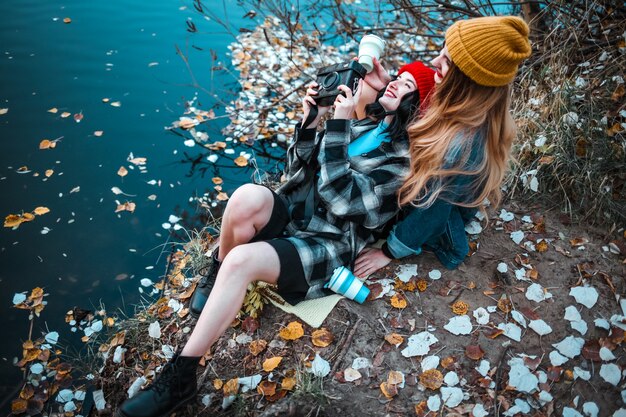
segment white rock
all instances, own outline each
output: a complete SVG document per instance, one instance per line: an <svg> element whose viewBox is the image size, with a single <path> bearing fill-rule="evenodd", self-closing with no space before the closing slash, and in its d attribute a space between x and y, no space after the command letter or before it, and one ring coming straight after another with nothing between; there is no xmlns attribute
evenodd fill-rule
<svg viewBox="0 0 626 417"><path fill-rule="evenodd" d="M462 401L464 396L462 389L457 387L441 387L440 390L443 402L445 406L450 407L455 407L459 405Z"/></svg>
<svg viewBox="0 0 626 417"><path fill-rule="evenodd" d="M433 395L428 398L427 403L428 408L430 411L437 412L440 410L441 406L441 398L437 395Z"/></svg>
<svg viewBox="0 0 626 417"><path fill-rule="evenodd" d="M448 323L443 328L451 333L457 335L466 335L471 333L472 329L472 325L469 316L465 315L457 316L451 318Z"/></svg>
<svg viewBox="0 0 626 417"><path fill-rule="evenodd" d="M588 417L597 417L599 412L599 407L593 402L587 402L583 404L583 414Z"/></svg>
<svg viewBox="0 0 626 417"><path fill-rule="evenodd" d="M592 308L596 303L598 299L598 294L597 290L593 287L587 287L579 286L571 289L569 295L574 297L577 303L582 304L588 308Z"/></svg>
<svg viewBox="0 0 626 417"><path fill-rule="evenodd" d="M608 364L602 364L599 375L607 382L617 387L621 379L621 371L619 366L615 364L612 363Z"/></svg>
<svg viewBox="0 0 626 417"><path fill-rule="evenodd" d="M581 353L582 348L584 344L584 339L576 337L570 335L557 344L552 344L561 354L571 359L577 356Z"/></svg>
<svg viewBox="0 0 626 417"><path fill-rule="evenodd" d="M438 356L428 356L421 360L421 366L422 372L424 372L431 369L436 369L439 365L440 361L440 357Z"/></svg>
<svg viewBox="0 0 626 417"><path fill-rule="evenodd" d="M515 231L511 233L510 232L510 237L516 244L520 244L520 243L524 238L524 232L522 231Z"/></svg>
<svg viewBox="0 0 626 417"><path fill-rule="evenodd" d="M127 390L128 398L132 398L140 389L146 382L146 378L143 376L136 378Z"/></svg>
<svg viewBox="0 0 626 417"><path fill-rule="evenodd" d="M490 315L488 311L484 308L480 307L473 311L473 316L478 324L481 325L485 325L489 323Z"/></svg>
<svg viewBox="0 0 626 417"><path fill-rule="evenodd" d="M565 363L569 360L568 358L562 355L557 351L551 351L549 355L549 358L553 366L559 366Z"/></svg>

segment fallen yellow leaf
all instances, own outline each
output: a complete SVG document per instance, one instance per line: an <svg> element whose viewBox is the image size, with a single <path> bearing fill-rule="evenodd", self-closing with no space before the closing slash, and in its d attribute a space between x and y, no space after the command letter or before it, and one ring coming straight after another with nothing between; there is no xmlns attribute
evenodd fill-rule
<svg viewBox="0 0 626 417"><path fill-rule="evenodd" d="M221 185L223 182L222 178L218 177L214 177L213 179L212 177L212 182L216 185Z"/></svg>
<svg viewBox="0 0 626 417"><path fill-rule="evenodd" d="M443 376L441 372L435 369L431 369L422 373L419 378L422 385L427 388L433 390L437 390L442 386L443 382Z"/></svg>
<svg viewBox="0 0 626 417"><path fill-rule="evenodd" d="M327 347L333 342L334 338L333 334L328 330L324 328L316 330L312 333L312 342L314 346L321 347Z"/></svg>
<svg viewBox="0 0 626 417"><path fill-rule="evenodd" d="M58 112L58 109L55 107L52 108L47 110L47 112L52 113L54 114Z"/></svg>
<svg viewBox="0 0 626 417"><path fill-rule="evenodd" d="M9 228L18 227L22 222L22 216L13 214L10 214L5 217L4 223L4 227L11 227Z"/></svg>
<svg viewBox="0 0 626 417"><path fill-rule="evenodd" d="M239 378L235 378L230 380L223 385L223 390L224 396L228 396L237 394L239 388L238 379Z"/></svg>
<svg viewBox="0 0 626 417"><path fill-rule="evenodd" d="M266 397L273 396L276 392L277 382L263 381L257 386L257 392L262 395Z"/></svg>
<svg viewBox="0 0 626 417"><path fill-rule="evenodd" d="M396 333L392 333L390 334L385 336L385 340L392 345L396 346L397 348L404 340L404 338L400 335Z"/></svg>
<svg viewBox="0 0 626 417"><path fill-rule="evenodd" d="M267 359L263 362L263 370L266 372L270 372L272 371L279 365L283 358L280 356L277 356Z"/></svg>
<svg viewBox="0 0 626 417"><path fill-rule="evenodd" d="M279 335L282 338L286 340L294 340L298 339L304 335L304 331L303 327L301 323L296 321L292 321L284 328L280 330Z"/></svg>
<svg viewBox="0 0 626 417"><path fill-rule="evenodd" d="M121 177L123 177L127 175L128 174L128 170L123 166L122 166L118 169L117 174Z"/></svg>
<svg viewBox="0 0 626 417"><path fill-rule="evenodd" d="M281 387L283 390L287 390L289 391L293 390L296 384L296 378L292 377L285 377L281 382Z"/></svg>
<svg viewBox="0 0 626 417"><path fill-rule="evenodd" d="M52 169L49 169L45 171L45 176L48 177L52 176L54 172Z"/></svg>
<svg viewBox="0 0 626 417"><path fill-rule="evenodd" d="M407 307L407 301L405 297L401 294L397 293L391 298L391 302L390 300L392 306L399 309L403 309Z"/></svg>
<svg viewBox="0 0 626 417"><path fill-rule="evenodd" d="M62 118L66 118L70 116L72 114L69 112L63 112L61 115Z"/></svg>
<svg viewBox="0 0 626 417"><path fill-rule="evenodd" d="M72 23L70 22L72 21L71 18L67 17L63 19L63 22L66 24Z"/></svg>

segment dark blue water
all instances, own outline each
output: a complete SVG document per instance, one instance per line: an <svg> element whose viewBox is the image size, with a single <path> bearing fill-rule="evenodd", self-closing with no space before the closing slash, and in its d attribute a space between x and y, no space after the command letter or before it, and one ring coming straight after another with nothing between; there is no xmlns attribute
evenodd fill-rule
<svg viewBox="0 0 626 417"><path fill-rule="evenodd" d="M0 3L0 14L4 16L0 31L0 108L9 108L0 118L0 187L2 216L31 211L41 205L52 211L14 230L3 228L0 232L0 310L3 342L0 346L1 399L19 382L21 374L11 364L14 357L21 357L21 343L28 338L28 313L11 307L14 293L42 286L48 294L46 308L35 324L33 337L39 337L43 328L60 332L62 343L71 343L69 326L64 323L65 312L75 307L98 309L102 303L110 312L119 308L129 312L140 299L139 280L146 277L156 282L164 272L168 235L161 225L179 208L195 210L188 202L190 196L203 193L209 186L210 177L188 176L189 166L180 163L184 152L199 153L183 145L183 140L163 129L183 114L185 102L196 94L188 68L176 53L176 44L189 57L189 65L198 83L227 103L237 88L235 74L210 73L210 47L224 64L229 64L226 46L235 39L212 20L202 19L193 9L191 2L169 1L110 0L106 2L78 1L6 0ZM252 173L247 169L235 168L221 173L229 193ZM228 22L234 27L253 24L234 3L228 2ZM126 160L129 154L147 158L145 174ZM115 213L116 201L134 201L136 212ZM196 103L208 110L217 100L202 90ZM39 150L40 140L61 138L55 149ZM191 36L186 30L187 19L192 19L203 33ZM224 122L214 122L209 130L217 141ZM113 186L137 197L126 197L110 192ZM116 173L122 165L130 172L123 179ZM103 102L104 97L122 103L119 108ZM221 3L213 12L225 18ZM76 124L73 115L81 112L84 118ZM16 171L25 165L30 172L21 174ZM45 171L51 169L55 172L46 180ZM71 117L61 118L61 112L71 112ZM159 181L161 185L149 185L150 180ZM71 18L71 24L62 23L65 17ZM56 115L46 110L57 107ZM99 138L94 131L104 131Z"/></svg>

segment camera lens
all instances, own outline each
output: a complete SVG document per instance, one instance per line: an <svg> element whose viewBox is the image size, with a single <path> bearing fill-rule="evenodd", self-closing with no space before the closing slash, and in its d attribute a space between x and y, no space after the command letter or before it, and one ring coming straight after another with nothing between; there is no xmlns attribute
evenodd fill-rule
<svg viewBox="0 0 626 417"><path fill-rule="evenodd" d="M336 72L332 72L325 76L323 80L322 81L322 86L324 89L329 90L334 89L337 85L339 81L340 77L338 73Z"/></svg>

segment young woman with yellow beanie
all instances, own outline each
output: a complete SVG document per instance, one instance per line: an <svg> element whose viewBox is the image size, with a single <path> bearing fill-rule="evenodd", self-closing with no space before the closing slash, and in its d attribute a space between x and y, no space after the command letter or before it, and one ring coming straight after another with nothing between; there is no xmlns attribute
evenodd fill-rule
<svg viewBox="0 0 626 417"><path fill-rule="evenodd" d="M366 276L386 265L393 259L421 253L422 248L431 249L446 267L453 269L463 261L469 250L464 225L486 198L495 206L501 199L501 186L516 131L515 125L509 110L511 87L521 61L530 56L529 28L521 18L510 16L492 16L458 21L446 31L444 48L431 63L435 70L435 88L425 113L408 128L410 143L411 171L399 192L399 203L404 207L401 216L381 249L366 248L356 259L354 273L358 276Z"/></svg>

